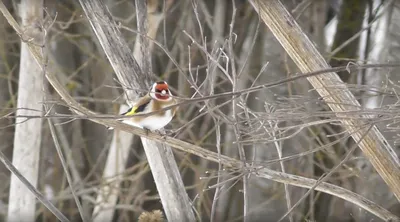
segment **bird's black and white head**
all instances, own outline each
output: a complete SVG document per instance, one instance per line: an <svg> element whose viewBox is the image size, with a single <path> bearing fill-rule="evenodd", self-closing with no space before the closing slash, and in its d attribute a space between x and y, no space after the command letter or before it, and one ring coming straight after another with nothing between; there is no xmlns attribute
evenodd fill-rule
<svg viewBox="0 0 400 222"><path fill-rule="evenodd" d="M168 101L172 99L172 95L169 89L168 84L164 81L158 81L160 82L155 82L152 87L150 92L150 96L154 99L161 101Z"/></svg>

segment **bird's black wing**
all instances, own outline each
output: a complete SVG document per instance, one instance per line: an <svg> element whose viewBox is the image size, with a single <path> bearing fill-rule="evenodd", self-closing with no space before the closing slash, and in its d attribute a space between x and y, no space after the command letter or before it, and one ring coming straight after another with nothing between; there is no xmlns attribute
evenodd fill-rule
<svg viewBox="0 0 400 222"><path fill-rule="evenodd" d="M146 100L146 101L140 104L137 105L139 106L134 106L130 108L125 112L120 115L127 115L125 116L133 115L138 113L143 112L150 102L152 100Z"/></svg>

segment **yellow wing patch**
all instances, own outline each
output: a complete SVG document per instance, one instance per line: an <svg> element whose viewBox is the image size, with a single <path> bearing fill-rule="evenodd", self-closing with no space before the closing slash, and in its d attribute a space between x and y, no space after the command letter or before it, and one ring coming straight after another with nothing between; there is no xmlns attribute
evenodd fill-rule
<svg viewBox="0 0 400 222"><path fill-rule="evenodd" d="M150 100L149 100L144 103L138 106L134 106L129 109L128 110L128 111L120 115L122 115L129 116L134 115L138 113L143 112L147 106L150 102Z"/></svg>
<svg viewBox="0 0 400 222"><path fill-rule="evenodd" d="M133 107L129 109L124 115L128 116L136 114L137 107Z"/></svg>

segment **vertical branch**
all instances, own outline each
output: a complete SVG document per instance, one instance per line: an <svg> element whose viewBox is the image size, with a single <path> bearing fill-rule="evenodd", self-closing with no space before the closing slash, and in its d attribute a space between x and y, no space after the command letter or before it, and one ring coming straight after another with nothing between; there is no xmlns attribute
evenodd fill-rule
<svg viewBox="0 0 400 222"><path fill-rule="evenodd" d="M143 94L141 90L146 84L145 80L142 75L142 71L134 58L130 55L131 51L122 38L122 35L102 1L86 0L79 0L80 3L85 13L88 18L93 30L95 33L111 65L127 96L127 102L129 103L136 99L139 95Z"/></svg>
<svg viewBox="0 0 400 222"><path fill-rule="evenodd" d="M233 97L232 100L232 115L234 122L234 126L235 138L238 145L238 151L240 159L243 163L243 203L243 217L245 222L250 221L249 212L248 213L249 208L248 189L249 183L248 178L248 174L244 171L246 171L246 157L245 152L243 146L239 141L241 136L241 133L239 127L237 116L237 99ZM228 52L232 75L232 93L238 90L238 84L239 77L236 71L235 56L233 50L233 43L237 37L233 35L235 35L233 32L235 18L236 12L236 7L233 0L232 2L233 4L232 17L230 25L229 37L228 46Z"/></svg>
<svg viewBox="0 0 400 222"><path fill-rule="evenodd" d="M217 206L217 199L219 198L220 194L221 191L220 186L217 186L215 190L215 194L214 195L212 204L211 209L210 220L211 222L215 222L215 217ZM214 118L214 122L216 126L216 146L218 154L218 159L221 155L221 136L220 125L219 120ZM217 180L216 184L220 184L221 178L222 178L220 175L223 169L222 166L222 165L219 161L218 166L217 176Z"/></svg>
<svg viewBox="0 0 400 222"><path fill-rule="evenodd" d="M128 159L130 147L134 135L120 130L114 130L113 136L103 173L103 182L104 184L100 189L96 199L96 205L93 211L92 217L94 222L112 221L115 211L115 206L117 202L119 193L120 182L123 178L123 173ZM146 37L139 31L142 34L137 36L135 43L133 55L138 61L142 61L143 51L151 51L142 49L140 42L140 39L146 39ZM149 38L155 38L159 24L161 20L152 19L154 22L149 24L150 29L148 31ZM126 111L129 107L125 105L120 105L119 113ZM141 17L146 17L148 13L140 13ZM138 21L138 26L142 27L146 25ZM150 84L150 79L146 80L147 84ZM150 15L150 17L155 17L155 15ZM145 4L143 8L146 8ZM144 76L150 76L149 74Z"/></svg>
<svg viewBox="0 0 400 222"><path fill-rule="evenodd" d="M42 36L41 23L43 20L43 0L22 0L20 6L19 11L26 38L21 42L20 70L18 88L18 100L17 105L18 109L15 115L38 115L42 114L43 86L43 78L41 78L42 71L30 52L28 45L25 41L39 43ZM17 118L14 139L13 164L32 185L37 187L42 129L42 121L40 118L28 120ZM13 174L11 177L10 192L9 196L8 221L35 221L35 217L36 201L35 197L23 183ZM38 45L34 47L40 48Z"/></svg>
<svg viewBox="0 0 400 222"><path fill-rule="evenodd" d="M140 46L140 52L135 52L134 54L135 58L138 62L144 74L143 76L146 78L146 82L148 86L151 85L152 68L151 56L150 45L149 41L147 37L148 30L147 7L147 1L141 0L135 0L137 21L137 27L139 34L137 35L137 39L135 43L135 47ZM158 23L157 25L156 27L158 27ZM152 36L153 38L156 36Z"/></svg>
<svg viewBox="0 0 400 222"><path fill-rule="evenodd" d="M168 220L171 221L195 221L195 217L187 194L176 163L171 148L165 144L156 142L142 137L141 139L155 182L158 191ZM149 44L149 40L143 34L148 32L147 27L147 4L142 0L135 0L136 6L138 30L141 34L138 43L140 43L141 54L139 62L142 66L142 70L149 78L152 72L151 67L151 57Z"/></svg>
<svg viewBox="0 0 400 222"><path fill-rule="evenodd" d="M368 63L378 62L382 62L386 61L388 57L387 55L391 47L386 43L390 42L390 27L394 5L395 1L390 1L384 4L388 5L386 10L383 8L378 10L375 15L371 15L373 12L373 3L369 4L370 9L370 13L371 21L378 16L382 16L377 22L376 27L374 33L370 33L370 29L368 29L366 41L364 45L365 49L364 50L365 52L364 59L369 61ZM384 75L381 71L374 69L370 69L366 70L360 70L361 76L363 80L360 84L379 86L382 80ZM381 101L380 97L378 97L376 92L367 92L369 91L363 93L368 96L362 100L362 104L366 107L373 109L379 107Z"/></svg>
<svg viewBox="0 0 400 222"><path fill-rule="evenodd" d="M33 195L51 212L62 222L67 222L69 221L51 202L44 197L26 177L22 175L18 169L10 162L4 154L0 150L0 160L4 165L12 174L14 176L19 179ZM0 10L3 15L6 19L8 23L12 26L17 33L20 38L23 39L27 38L22 31L19 25L12 16L2 1L0 1ZM42 56L39 54L40 48L36 45L28 42L25 46L32 52L35 52L35 54L30 54L32 59L37 62L39 61L38 56ZM8 220L13 220L16 216L21 217L20 215L12 215L8 217ZM35 38L31 38L31 40L35 40ZM36 64L42 64L41 62ZM31 219L29 218L23 218L26 219ZM37 37L42 36L38 35ZM34 218L30 220L34 220Z"/></svg>
<svg viewBox="0 0 400 222"><path fill-rule="evenodd" d="M123 178L123 172L125 168L129 155L129 151L134 135L123 131L118 130L114 130L112 139L108 155L106 161L102 177L103 178L102 185L97 195L96 202L96 206L95 206L92 214L93 222L101 222L112 221L115 211L115 206L118 199L120 183ZM121 105L120 111L127 110L128 106L124 105Z"/></svg>

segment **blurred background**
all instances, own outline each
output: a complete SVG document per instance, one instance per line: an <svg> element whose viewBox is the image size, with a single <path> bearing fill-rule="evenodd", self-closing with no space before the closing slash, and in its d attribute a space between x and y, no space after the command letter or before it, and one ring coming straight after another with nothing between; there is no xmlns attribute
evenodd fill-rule
<svg viewBox="0 0 400 222"><path fill-rule="evenodd" d="M244 94L235 100L225 97L183 105L166 130L166 134L216 152L275 170L310 178L317 179L339 164L354 144L349 133L342 129L334 115L305 78L255 92ZM168 0L148 0L148 23L154 80L168 81L174 95L185 98L207 96L225 92L236 91L290 77L299 71L247 0L194 0L190 1ZM111 146L129 152L123 154L124 168L116 181L119 185L111 192L118 197L110 209L113 221L134 221L144 211L163 210L139 137L108 130L103 126L84 119L66 117L52 119L58 139L68 163L68 169L72 176L74 188L82 203L85 214L94 216L93 209L100 204L97 193L107 180L103 176L107 166L107 157ZM361 64L398 62L400 23L400 2L387 0L281 0L286 7L331 66L345 66L350 62ZM78 1L68 0L53 1L45 0L42 4L43 19L32 23L48 26L45 48L50 69L74 99L87 108L102 114L118 114L125 101L121 86ZM206 221L243 221L243 171L221 170L216 163L182 152L174 151L182 178L199 220ZM15 122L15 111L19 108L31 108L18 105L20 90L29 89L30 82L24 82L27 86L22 85L21 40L4 17L0 15L0 111L5 118L0 118L0 149L11 161L18 134L15 127L35 120ZM382 111L397 111L398 68L375 69L338 73L365 109L369 109L375 117L381 117L376 122L386 138L399 154L396 113ZM47 122L40 121L32 126L40 150L38 159L39 173L36 187L72 221L82 221L74 201ZM358 148L347 161L326 181L358 193L400 217L400 204ZM247 221L278 221L288 210L288 198L292 207L308 189L284 185L270 180L249 176L246 182L249 214ZM282 221L381 221L377 217L353 204L334 196L313 191ZM121 31L124 39L134 54L137 35L135 0L103 0ZM50 85L44 80L44 103L57 114L75 115ZM0 221L6 220L10 193L10 172L0 163ZM4 4L19 23L25 18L18 1L4 0ZM35 215L37 221L54 221L55 217L38 202ZM272 161L290 155L294 157L282 162ZM38 96L33 90L28 92L32 99ZM216 187L221 190L214 198ZM37 116L43 111L35 110Z"/></svg>

